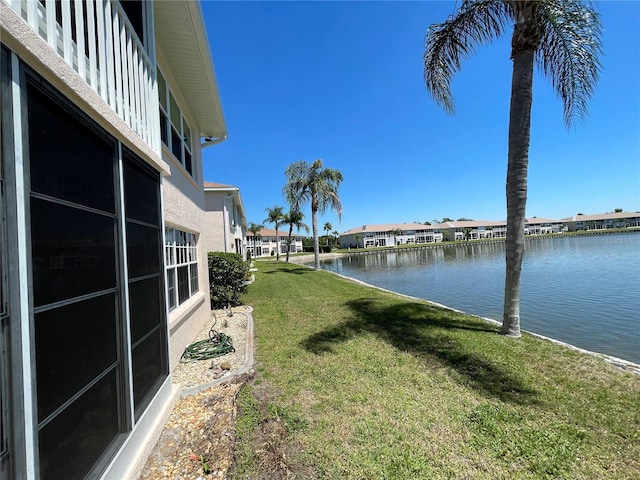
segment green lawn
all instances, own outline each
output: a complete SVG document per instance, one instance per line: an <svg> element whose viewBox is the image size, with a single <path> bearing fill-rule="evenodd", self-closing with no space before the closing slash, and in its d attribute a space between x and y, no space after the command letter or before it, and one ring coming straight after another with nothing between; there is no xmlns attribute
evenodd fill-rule
<svg viewBox="0 0 640 480"><path fill-rule="evenodd" d="M621 371L599 359L526 335L518 340L497 335L497 327L483 321L348 281L328 272L316 272L303 266L267 261L257 263L256 280L243 300L254 307L257 376L240 392L236 478L419 479L492 479L547 478L570 479L640 479L640 376Z"/></svg>

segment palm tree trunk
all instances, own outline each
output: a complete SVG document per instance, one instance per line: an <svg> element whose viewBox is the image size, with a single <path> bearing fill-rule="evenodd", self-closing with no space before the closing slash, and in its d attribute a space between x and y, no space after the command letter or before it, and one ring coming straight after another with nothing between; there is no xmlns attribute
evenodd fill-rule
<svg viewBox="0 0 640 480"><path fill-rule="evenodd" d="M506 259L506 272L503 320L501 333L509 336L520 337L520 312L521 270L524 253L524 230L526 217L528 153L530 140L530 123L532 99L534 49L524 49L513 53L513 68L509 126L508 163L506 188L507 206Z"/></svg>
<svg viewBox="0 0 640 480"><path fill-rule="evenodd" d="M291 240L292 232L293 228L293 224L290 224L290 226L287 243L286 263L289 263L289 259Z"/></svg>
<svg viewBox="0 0 640 480"><path fill-rule="evenodd" d="M314 245L314 264L315 270L320 270L319 246L319 240L317 222L317 208L315 211L312 207L312 229Z"/></svg>

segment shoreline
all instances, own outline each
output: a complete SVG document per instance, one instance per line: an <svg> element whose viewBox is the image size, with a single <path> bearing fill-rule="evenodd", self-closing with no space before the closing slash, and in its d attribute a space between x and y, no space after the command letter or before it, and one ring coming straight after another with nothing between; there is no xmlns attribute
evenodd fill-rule
<svg viewBox="0 0 640 480"><path fill-rule="evenodd" d="M575 351L597 357L621 369L635 374L640 375L640 364L614 356L598 352L587 350L569 343L565 342L533 332L523 329L521 331L528 334L571 349ZM432 305L483 320L496 325L500 325L503 323L491 318L479 316L445 305L425 299L404 294L373 285L357 279L329 270L322 270L356 283L379 290L413 300L426 302ZM290 257L290 263L303 265L306 263L314 260L314 255L310 254ZM351 253L340 252L338 253L330 253L320 254L320 259L329 259L338 258L351 255ZM378 253L378 251L374 251L370 253Z"/></svg>

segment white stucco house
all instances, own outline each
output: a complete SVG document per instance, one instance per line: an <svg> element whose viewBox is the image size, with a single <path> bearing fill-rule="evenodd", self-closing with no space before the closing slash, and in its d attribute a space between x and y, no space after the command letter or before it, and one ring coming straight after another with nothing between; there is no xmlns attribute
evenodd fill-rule
<svg viewBox="0 0 640 480"><path fill-rule="evenodd" d="M176 399L179 390L171 383L171 373L183 350L209 318L205 195L201 150L224 140L227 134L200 3L188 0L156 1L79 0L63 1L0 0L2 154L0 161L0 475L3 480L134 479Z"/></svg>
<svg viewBox="0 0 640 480"><path fill-rule="evenodd" d="M255 236L250 232L247 233L247 249L251 254L252 258L259 257L275 256L278 252L286 255L287 251L288 231L289 227L286 225L277 230L273 229L262 228ZM303 252L303 246L302 237L299 233L293 232L291 238L291 242L289 249L289 253L298 253Z"/></svg>
<svg viewBox="0 0 640 480"><path fill-rule="evenodd" d="M204 237L204 242L207 252L214 252L237 253L246 259L247 251L247 244L246 240L247 224L240 188L234 186L212 182L204 182L206 229Z"/></svg>

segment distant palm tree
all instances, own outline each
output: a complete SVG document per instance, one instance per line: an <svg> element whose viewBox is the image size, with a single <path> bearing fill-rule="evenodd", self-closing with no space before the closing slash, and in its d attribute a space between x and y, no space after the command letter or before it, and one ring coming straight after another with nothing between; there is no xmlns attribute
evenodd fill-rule
<svg viewBox="0 0 640 480"><path fill-rule="evenodd" d="M356 249L359 248L359 241L361 237L361 235L360 234L356 234L355 233L354 238L356 242Z"/></svg>
<svg viewBox="0 0 640 480"><path fill-rule="evenodd" d="M394 240L394 246L397 246L397 236L402 234L402 230L399 228L395 228L386 233L390 234L389 235L393 236Z"/></svg>
<svg viewBox="0 0 640 480"><path fill-rule="evenodd" d="M287 243L286 264L289 262L289 258L291 242L292 233L294 226L297 230L304 229L308 234L309 228L303 221L304 215L298 210L291 210L289 213L284 215L283 220L283 225L289 225L289 230L288 234Z"/></svg>
<svg viewBox="0 0 640 480"><path fill-rule="evenodd" d="M329 233L333 228L333 227L330 222L326 222L324 225L323 230L325 231L326 237L326 244L328 247L329 241Z"/></svg>
<svg viewBox="0 0 640 480"><path fill-rule="evenodd" d="M336 248L339 244L339 233L337 230L333 230L335 231L331 232L334 238L334 246L336 246Z"/></svg>
<svg viewBox="0 0 640 480"><path fill-rule="evenodd" d="M569 127L574 116L583 117L586 113L588 100L592 95L599 76L602 32L599 16L588 1L548 0L463 0L458 12L443 23L430 26L425 40L424 69L425 84L435 101L449 113L453 113L454 107L450 84L454 74L461 69L461 60L469 57L478 45L483 45L502 35L510 23L514 24L511 40L511 58L513 62L508 146L507 189L506 273L502 334L520 337L520 287L521 269L524 252L524 233L527 191L527 177L534 61L551 82L563 102L565 122Z"/></svg>
<svg viewBox="0 0 640 480"><path fill-rule="evenodd" d="M276 233L276 260L279 260L280 248L278 228L282 224L283 220L284 214L283 212L284 208L280 206L275 206L272 208L267 208L266 210L268 214L267 218L263 221L266 223L270 223L274 224L275 229Z"/></svg>
<svg viewBox="0 0 640 480"><path fill-rule="evenodd" d="M248 227L248 231L252 233L253 241L253 255L256 256L256 239L260 237L259 233L264 227L263 225L254 223L255 222L250 222L249 226Z"/></svg>
<svg viewBox="0 0 640 480"><path fill-rule="evenodd" d="M317 218L318 212L324 213L328 205L341 217L342 211L342 205L338 193L338 189L343 179L341 172L337 170L323 167L322 161L318 159L311 164L302 160L297 161L289 165L285 171L288 181L283 189L283 193L289 204L299 210L307 201L311 203L313 237L314 245L315 269L320 271L319 248Z"/></svg>

